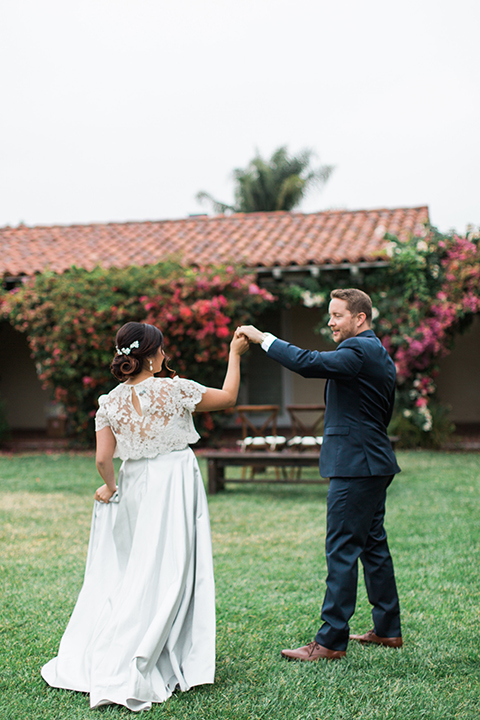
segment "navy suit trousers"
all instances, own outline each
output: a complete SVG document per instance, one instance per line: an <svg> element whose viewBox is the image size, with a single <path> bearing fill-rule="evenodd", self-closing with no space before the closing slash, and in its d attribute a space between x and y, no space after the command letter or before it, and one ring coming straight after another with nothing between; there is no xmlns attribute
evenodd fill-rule
<svg viewBox="0 0 480 720"><path fill-rule="evenodd" d="M355 610L358 574L358 558L362 561L367 592L372 608L373 626L375 633L381 637L401 637L399 603L394 574L393 564L388 546L384 523L386 491L394 476L377 476L358 478L331 478L328 492L326 549L327 567L327 588L321 614L323 623L315 638L318 643L333 650L346 650L349 637L349 621Z"/></svg>

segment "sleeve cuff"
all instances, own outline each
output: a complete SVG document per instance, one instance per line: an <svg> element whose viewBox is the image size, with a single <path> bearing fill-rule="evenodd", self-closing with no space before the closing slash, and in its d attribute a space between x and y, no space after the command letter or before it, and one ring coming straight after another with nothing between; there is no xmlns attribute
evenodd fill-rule
<svg viewBox="0 0 480 720"><path fill-rule="evenodd" d="M277 337L272 334L267 332L266 334L265 332L265 338L261 344L261 348L266 352L267 352L272 344L277 338Z"/></svg>

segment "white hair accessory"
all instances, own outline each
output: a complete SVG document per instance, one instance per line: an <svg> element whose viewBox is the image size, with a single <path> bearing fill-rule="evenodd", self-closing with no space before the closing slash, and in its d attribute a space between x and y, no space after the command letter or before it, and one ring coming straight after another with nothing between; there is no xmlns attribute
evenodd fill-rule
<svg viewBox="0 0 480 720"><path fill-rule="evenodd" d="M139 341L135 340L137 341L132 342L128 348L120 348L116 347L117 354L121 355L119 354L129 355L132 349L137 348L138 350L139 346Z"/></svg>

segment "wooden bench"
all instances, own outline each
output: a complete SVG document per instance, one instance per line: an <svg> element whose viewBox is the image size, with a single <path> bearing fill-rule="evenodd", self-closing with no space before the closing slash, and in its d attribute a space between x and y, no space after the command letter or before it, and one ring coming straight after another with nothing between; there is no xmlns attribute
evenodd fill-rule
<svg viewBox="0 0 480 720"><path fill-rule="evenodd" d="M207 460L208 470L208 494L214 494L219 490L224 490L225 482L240 483L251 482L258 483L320 484L328 484L328 479L324 479L319 476L317 479L303 479L292 474L288 476L283 472L281 477L264 479L243 477L225 480L225 467L235 466L239 467L256 466L289 468L310 467L318 467L319 459L319 451L310 452L306 451L301 452L285 450L279 451L237 451L222 449L205 449L197 452L198 456ZM394 450L399 436L388 436Z"/></svg>
<svg viewBox="0 0 480 720"><path fill-rule="evenodd" d="M224 489L225 479L225 467L236 466L240 467L253 466L278 467L286 468L291 467L318 467L319 459L319 452L293 452L285 450L268 452L262 451L236 451L212 449L198 451L198 456L207 460L208 468L208 494L214 494L219 490ZM316 479L295 479L284 475L274 479L267 479L255 477L251 478L229 478L225 482L240 483L244 482L265 483L269 482L278 483L327 484L329 480L324 480L320 476Z"/></svg>

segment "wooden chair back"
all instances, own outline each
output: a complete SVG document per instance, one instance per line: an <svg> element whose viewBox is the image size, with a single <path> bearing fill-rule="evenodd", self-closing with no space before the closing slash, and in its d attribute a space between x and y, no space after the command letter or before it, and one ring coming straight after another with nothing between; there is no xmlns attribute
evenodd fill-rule
<svg viewBox="0 0 480 720"><path fill-rule="evenodd" d="M321 404L295 404L289 405L286 408L290 416L292 432L292 436L313 437L323 435L323 423L325 412L325 405Z"/></svg>
<svg viewBox="0 0 480 720"><path fill-rule="evenodd" d="M277 417L280 409L278 405L237 405L235 409L240 419L242 427L242 440L248 436L253 437L264 437L268 435L277 436ZM255 422L255 416L260 416L260 419L256 418L257 422Z"/></svg>

